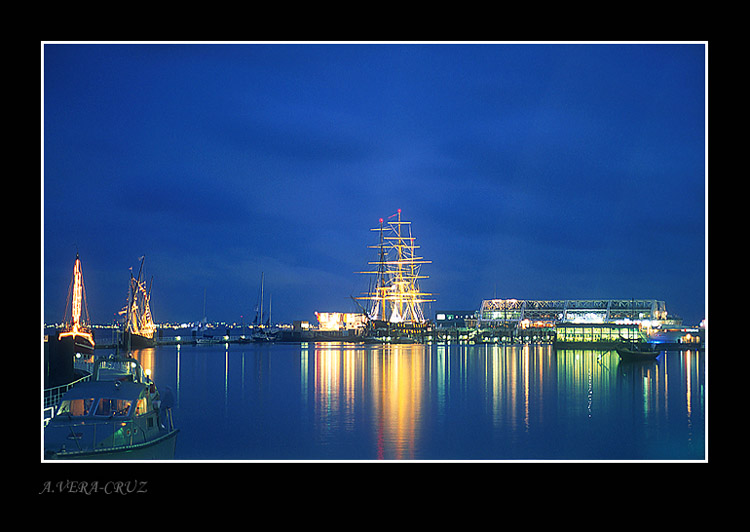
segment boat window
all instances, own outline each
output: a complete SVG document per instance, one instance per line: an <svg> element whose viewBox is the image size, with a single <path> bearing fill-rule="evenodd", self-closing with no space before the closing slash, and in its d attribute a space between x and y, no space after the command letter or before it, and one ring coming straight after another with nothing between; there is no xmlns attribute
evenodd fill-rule
<svg viewBox="0 0 750 532"><path fill-rule="evenodd" d="M132 402L133 401L121 399L107 398L101 398L99 401L94 415L101 416L116 416L118 417L127 416Z"/></svg>
<svg viewBox="0 0 750 532"><path fill-rule="evenodd" d="M81 398L83 399L63 400L58 410L58 414L68 414L72 416L85 416L89 414L94 404L94 398Z"/></svg>
<svg viewBox="0 0 750 532"><path fill-rule="evenodd" d="M138 401L136 407L135 415L141 415L147 412L147 402L145 397L138 399Z"/></svg>

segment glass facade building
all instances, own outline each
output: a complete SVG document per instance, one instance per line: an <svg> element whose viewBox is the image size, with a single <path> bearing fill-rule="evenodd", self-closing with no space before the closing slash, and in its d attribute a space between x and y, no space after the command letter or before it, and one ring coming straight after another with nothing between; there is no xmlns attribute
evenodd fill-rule
<svg viewBox="0 0 750 532"><path fill-rule="evenodd" d="M653 299L638 299L616 300L609 299L565 300L538 300L492 299L483 301L478 316L478 327L485 330L500 329L508 329L519 330L537 327L544 327L554 331L556 345L576 345L585 344L591 346L611 347L616 341L645 339L641 328L652 327L665 322L667 315L665 302Z"/></svg>
<svg viewBox="0 0 750 532"><path fill-rule="evenodd" d="M559 323L556 327L556 343L560 344L571 343L610 344L624 339L629 340L636 340L641 339L641 333L637 325L633 324L624 325L612 324L603 324Z"/></svg>
<svg viewBox="0 0 750 532"><path fill-rule="evenodd" d="M667 320L666 302L653 299L603 300L538 300L492 299L482 301L479 316L479 327L505 325L526 320L531 321L587 323L650 322Z"/></svg>

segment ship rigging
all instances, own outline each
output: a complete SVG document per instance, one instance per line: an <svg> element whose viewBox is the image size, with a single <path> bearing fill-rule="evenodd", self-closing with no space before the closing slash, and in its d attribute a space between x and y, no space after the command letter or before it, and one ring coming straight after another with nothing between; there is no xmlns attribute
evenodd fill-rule
<svg viewBox="0 0 750 532"><path fill-rule="evenodd" d="M125 321L121 344L127 350L154 346L156 326L151 315L150 305L151 289L153 285L153 278L148 291L145 282L142 278L145 256L141 258L141 262L137 278L133 276L132 267L130 269L130 280L128 292L128 301L125 308L119 313L125 316Z"/></svg>
<svg viewBox="0 0 750 532"><path fill-rule="evenodd" d="M367 336L385 341L389 339L420 340L429 328L430 322L425 318L422 305L434 301L429 293L422 292L419 286L420 280L429 277L420 273L422 265L432 263L415 253L418 248L411 231L411 222L401 219L401 208L386 220L380 219L379 227L370 230L378 233L378 244L369 247L377 250L377 260L368 263L371 269L360 273L371 275L374 282L366 294L356 299L367 301L365 310L369 329Z"/></svg>
<svg viewBox="0 0 750 532"><path fill-rule="evenodd" d="M78 252L74 262L74 268L64 314L64 329L58 335L58 340L65 343L72 341L72 348L74 352L88 354L93 352L95 344L93 337L86 299L81 263Z"/></svg>

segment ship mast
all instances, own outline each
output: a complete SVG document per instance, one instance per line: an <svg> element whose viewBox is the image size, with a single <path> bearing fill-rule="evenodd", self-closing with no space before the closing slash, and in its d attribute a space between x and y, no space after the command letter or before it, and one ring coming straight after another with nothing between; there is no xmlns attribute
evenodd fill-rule
<svg viewBox="0 0 750 532"><path fill-rule="evenodd" d="M425 322L421 304L433 300L426 297L431 295L420 291L417 281L428 277L419 274L420 266L431 262L415 255L416 246L411 231L411 222L402 220L400 208L396 214L392 215L385 226L381 218L379 228L371 230L379 232L379 243L374 247L379 249L378 260L367 264L377 265L377 270L360 273L376 275L375 289L359 299L370 300L370 308L368 312L370 319L399 323L420 324Z"/></svg>
<svg viewBox="0 0 750 532"><path fill-rule="evenodd" d="M155 327L150 309L150 288L147 292L144 282L141 279L145 257L141 257L141 262L137 278L133 277L132 268L130 268L130 279L128 303L126 321L126 329L131 333L138 334L152 339L156 327Z"/></svg>
<svg viewBox="0 0 750 532"><path fill-rule="evenodd" d="M66 327L64 332L60 333L59 337L70 336L86 336L93 344L93 339L88 327L90 323L85 296L81 263L78 253L74 262L74 268L69 291L68 304L66 304L65 317ZM67 319L68 308L71 308L70 320ZM86 316L82 321L82 312Z"/></svg>

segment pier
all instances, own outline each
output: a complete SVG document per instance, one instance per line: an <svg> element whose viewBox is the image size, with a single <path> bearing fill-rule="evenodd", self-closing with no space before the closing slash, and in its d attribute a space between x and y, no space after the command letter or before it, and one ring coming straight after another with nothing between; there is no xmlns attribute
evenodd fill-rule
<svg viewBox="0 0 750 532"><path fill-rule="evenodd" d="M425 334L424 340L417 343L457 344L551 344L558 348L577 348L612 349L620 337L610 335L602 335L601 330L612 329L600 326L598 327L588 326L585 334L571 335L567 332L571 327L560 327L565 333L561 335L556 327L530 328L502 327L474 328L434 328ZM657 332L643 338L658 345L661 350L705 350L704 331L699 328L676 328ZM276 343L329 342L366 343L361 330L321 331L310 329L303 331L295 331L290 328L281 330ZM217 335L210 337L199 337L188 335L159 336L155 346L192 346L224 344L246 344L257 343L252 340L250 333ZM117 350L117 342L103 341L96 344L96 350ZM625 328L617 326L616 331L621 332ZM578 330L584 329L577 325Z"/></svg>
<svg viewBox="0 0 750 532"><path fill-rule="evenodd" d="M581 348L609 349L622 339L631 340L638 339L651 342L666 350L703 350L705 346L705 330L703 326L684 326L679 319L667 315L665 302L654 300L584 300L556 301L500 300L484 300L479 310L436 311L434 321L429 321L414 341L420 343L497 344L552 344L559 348ZM368 340L363 313L316 313L318 323L302 320L295 321L291 324L277 324L272 328L278 331L276 342L333 342L362 343ZM199 326L192 324L157 324L154 337L155 345L196 345L253 343L253 327L238 323L213 322ZM105 326L93 326L97 350L115 350L120 333L116 324ZM50 334L61 326L50 326Z"/></svg>

